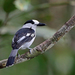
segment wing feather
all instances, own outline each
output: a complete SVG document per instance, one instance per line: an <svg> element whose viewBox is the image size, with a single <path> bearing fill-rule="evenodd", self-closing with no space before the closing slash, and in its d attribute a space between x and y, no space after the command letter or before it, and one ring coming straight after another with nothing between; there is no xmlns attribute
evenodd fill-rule
<svg viewBox="0 0 75 75"><path fill-rule="evenodd" d="M25 42L28 42L32 40L33 38L34 37L35 37L35 33L33 29L27 28L23 28L19 30L16 32L16 33L12 42L12 47L13 49L17 49L21 47ZM33 35L34 33L34 36Z"/></svg>

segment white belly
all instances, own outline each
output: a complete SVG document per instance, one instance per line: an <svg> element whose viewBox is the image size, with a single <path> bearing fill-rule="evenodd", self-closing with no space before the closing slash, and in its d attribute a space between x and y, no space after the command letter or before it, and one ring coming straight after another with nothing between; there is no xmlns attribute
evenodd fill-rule
<svg viewBox="0 0 75 75"><path fill-rule="evenodd" d="M26 42L25 44L20 47L20 49L25 49L30 47L33 42L35 38L35 36L30 42Z"/></svg>

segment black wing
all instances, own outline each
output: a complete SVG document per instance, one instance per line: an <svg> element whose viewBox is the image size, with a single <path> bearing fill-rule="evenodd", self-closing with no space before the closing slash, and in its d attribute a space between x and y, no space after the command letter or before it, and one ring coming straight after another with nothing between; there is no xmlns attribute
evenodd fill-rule
<svg viewBox="0 0 75 75"><path fill-rule="evenodd" d="M30 28L23 28L17 31L14 37L13 42L12 42L12 47L13 49L17 49L22 46L25 42L28 42L31 41L33 39L33 37L35 37L35 33L33 29L30 29ZM23 37L25 36L25 38L21 39ZM29 35L28 34L29 34ZM21 40L20 39L21 39Z"/></svg>

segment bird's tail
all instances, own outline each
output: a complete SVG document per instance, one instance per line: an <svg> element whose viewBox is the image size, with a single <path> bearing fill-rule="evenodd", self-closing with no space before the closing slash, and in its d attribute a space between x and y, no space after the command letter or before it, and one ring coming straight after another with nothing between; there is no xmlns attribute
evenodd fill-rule
<svg viewBox="0 0 75 75"><path fill-rule="evenodd" d="M12 50L8 59L7 62L6 66L9 66L14 64L14 61L16 56L18 52L18 49L13 49L15 50Z"/></svg>

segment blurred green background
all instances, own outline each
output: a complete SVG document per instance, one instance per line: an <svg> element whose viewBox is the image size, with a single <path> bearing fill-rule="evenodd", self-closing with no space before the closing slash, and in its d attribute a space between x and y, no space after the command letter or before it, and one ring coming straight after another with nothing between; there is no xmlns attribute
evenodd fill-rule
<svg viewBox="0 0 75 75"><path fill-rule="evenodd" d="M0 0L0 60L7 59L12 49L11 46L11 42L14 35L17 30L23 25L25 21L32 19L36 19L43 23L46 23L47 25L47 26L39 28L38 26L37 31L37 36L32 46L30 47L32 48L49 38L67 21L71 16L75 14L75 0ZM36 57L26 62L21 63L8 68L1 69L0 71L0 75L75 75L75 27L65 36L52 48L43 54ZM24 53L26 51L22 50L24 51L19 51L20 54Z"/></svg>

